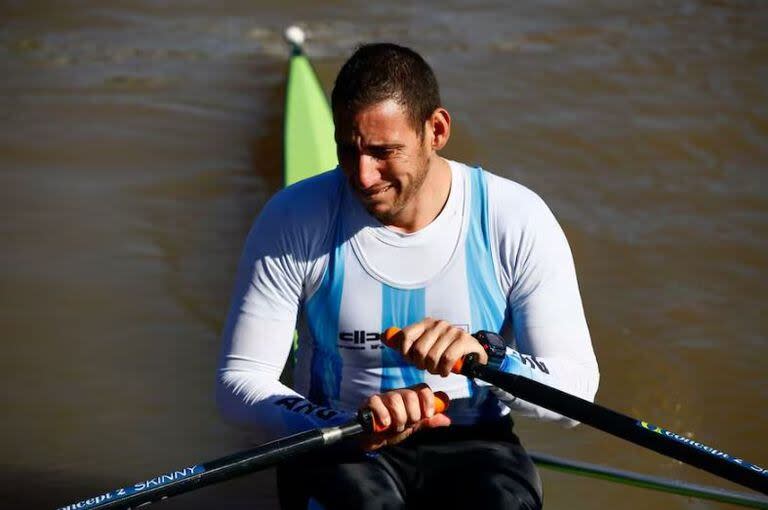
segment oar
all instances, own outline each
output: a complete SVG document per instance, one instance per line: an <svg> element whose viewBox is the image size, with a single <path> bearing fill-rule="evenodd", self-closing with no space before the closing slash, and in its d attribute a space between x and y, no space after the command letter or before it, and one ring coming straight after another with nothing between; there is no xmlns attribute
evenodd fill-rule
<svg viewBox="0 0 768 510"><path fill-rule="evenodd" d="M575 475L599 479L641 488L690 497L732 504L744 507L763 509L768 509L768 499L760 496L713 487L623 470L597 464L583 462L559 457L538 452L529 452L532 459L540 467Z"/></svg>
<svg viewBox="0 0 768 510"><path fill-rule="evenodd" d="M131 509L209 485L273 466L304 453L334 444L343 439L364 433L379 432L387 429L375 422L370 410L361 410L353 421L338 426L313 429L260 445L254 448L200 464L185 466L173 471L141 481L129 486L111 491L60 508L57 510L86 510ZM440 413L446 410L449 402L448 396L442 392L436 392L434 404L435 413Z"/></svg>
<svg viewBox="0 0 768 510"><path fill-rule="evenodd" d="M483 380L517 397L636 444L681 461L762 493L768 494L768 470L739 458L644 421L630 417L522 376L502 372L479 363L475 354L470 354L457 362L452 371L469 377ZM401 330L391 327L383 335L385 344L392 346L398 343L396 337Z"/></svg>

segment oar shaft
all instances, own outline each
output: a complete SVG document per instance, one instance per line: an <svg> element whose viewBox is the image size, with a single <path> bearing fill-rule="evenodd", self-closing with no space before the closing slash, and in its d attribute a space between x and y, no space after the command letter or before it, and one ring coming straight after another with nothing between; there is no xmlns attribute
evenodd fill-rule
<svg viewBox="0 0 768 510"><path fill-rule="evenodd" d="M480 364L471 355L466 358L461 372L466 376L481 379L517 397L591 426L618 437L676 459L760 492L768 494L768 473L765 469L715 449L636 419L627 416L524 377L495 370Z"/></svg>
<svg viewBox="0 0 768 510"><path fill-rule="evenodd" d="M313 429L261 445L254 448L200 464L190 466L143 481L130 486L105 493L58 509L59 510L99 510L128 509L153 502L252 472L270 467L302 453L333 444L343 439L364 433L382 432L388 429L376 421L370 409L359 410L355 419L339 426ZM448 408L450 399L446 393L438 391L434 393L434 409L436 413L442 413Z"/></svg>
<svg viewBox="0 0 768 510"><path fill-rule="evenodd" d="M362 433L372 423L364 421L371 417L362 415L359 418L340 426L309 430L289 437L276 440L248 450L197 465L187 467L140 482L130 486L105 493L95 497L62 507L58 510L101 510L128 509L157 501L215 483L271 466L302 453L335 443L342 439Z"/></svg>
<svg viewBox="0 0 768 510"><path fill-rule="evenodd" d="M738 506L768 510L768 498L762 497L748 493L737 492L716 487L707 486L613 468L606 466L568 459L542 453L529 451L529 455L538 466L570 474L604 480L636 487L685 496L733 504Z"/></svg>

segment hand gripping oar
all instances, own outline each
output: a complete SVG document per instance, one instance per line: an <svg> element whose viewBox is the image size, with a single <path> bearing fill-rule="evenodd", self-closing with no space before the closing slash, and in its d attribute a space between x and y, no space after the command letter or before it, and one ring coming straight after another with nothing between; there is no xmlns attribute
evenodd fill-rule
<svg viewBox="0 0 768 510"><path fill-rule="evenodd" d="M200 464L183 467L177 470L138 482L130 486L110 491L60 508L57 510L86 510L129 509L155 502L163 499L252 472L274 466L299 454L334 444L343 439L366 433L386 431L388 427L383 426L376 422L370 410L361 410L355 419L338 426L313 429L280 439L237 453ZM443 412L448 408L449 397L443 392L435 392L434 409L435 414Z"/></svg>
<svg viewBox="0 0 768 510"><path fill-rule="evenodd" d="M517 397L641 446L655 451L762 493L768 494L768 470L737 457L644 421L630 417L527 378L493 369L479 363L475 354L469 354L457 362L452 371L469 377L483 380ZM398 345L399 328L388 328L383 336L385 344L389 346Z"/></svg>

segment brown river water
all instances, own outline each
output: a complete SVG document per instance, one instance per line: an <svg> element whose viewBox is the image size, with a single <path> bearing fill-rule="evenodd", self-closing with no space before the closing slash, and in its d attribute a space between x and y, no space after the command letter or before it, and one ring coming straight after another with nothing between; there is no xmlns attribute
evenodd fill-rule
<svg viewBox="0 0 768 510"><path fill-rule="evenodd" d="M220 422L212 395L220 332L241 246L252 219L280 184L282 103L287 54L282 28L296 21L309 31L308 51L327 90L342 60L359 41L390 40L415 47L433 64L456 129L446 156L478 164L534 188L558 215L571 243L602 377L597 401L764 465L768 464L768 351L766 319L768 120L768 4L761 1L447 1L370 3L346 1L14 1L0 0L0 327L1 338L0 500L5 508L52 508L242 448L245 437ZM733 489L737 486L594 430L519 421L519 433L531 449L590 462ZM723 505L544 471L546 508L728 508ZM275 508L273 473L265 472L167 500L157 508Z"/></svg>

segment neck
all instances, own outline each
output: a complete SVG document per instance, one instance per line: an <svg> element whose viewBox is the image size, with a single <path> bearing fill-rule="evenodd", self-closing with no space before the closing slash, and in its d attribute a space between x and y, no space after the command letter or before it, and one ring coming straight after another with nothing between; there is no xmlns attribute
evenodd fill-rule
<svg viewBox="0 0 768 510"><path fill-rule="evenodd" d="M388 226L397 231L405 233L413 233L429 225L442 211L449 197L451 186L451 170L448 161L434 153L430 159L425 179L420 188L412 199Z"/></svg>

